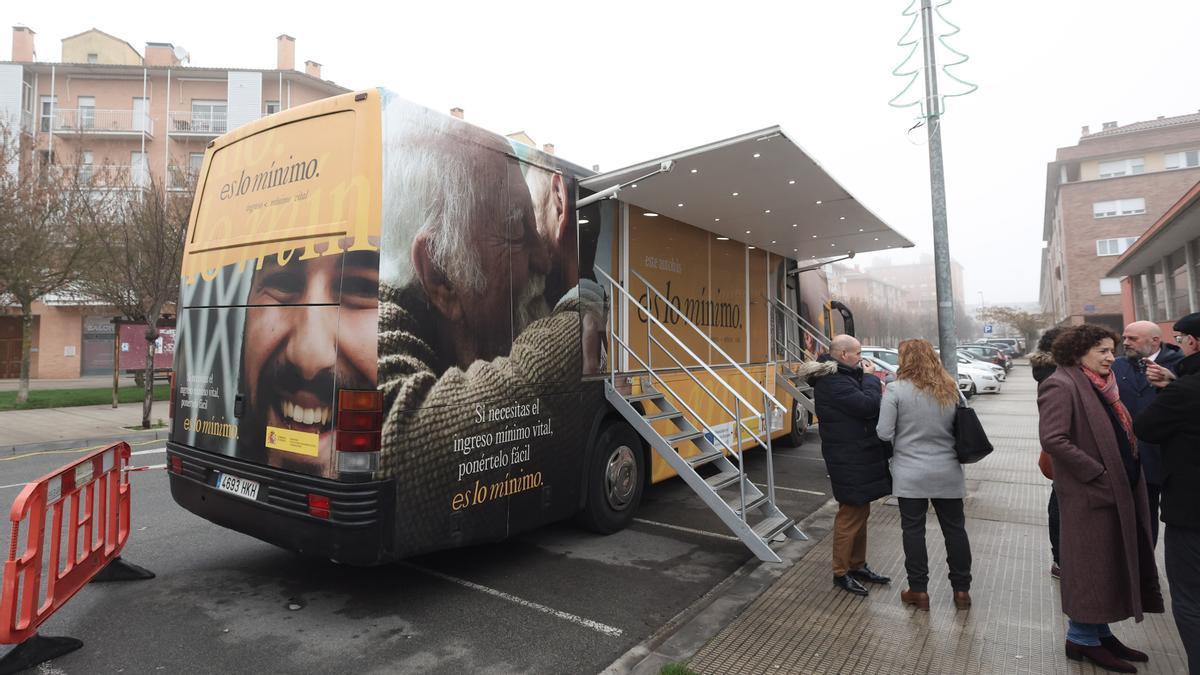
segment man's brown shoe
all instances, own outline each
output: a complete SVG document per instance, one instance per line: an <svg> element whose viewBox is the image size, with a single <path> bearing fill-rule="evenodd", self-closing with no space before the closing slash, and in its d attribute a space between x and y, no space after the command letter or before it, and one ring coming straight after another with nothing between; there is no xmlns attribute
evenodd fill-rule
<svg viewBox="0 0 1200 675"><path fill-rule="evenodd" d="M1124 673L1136 673L1137 669L1132 664L1117 657L1102 646L1087 646L1074 643L1068 640L1065 644L1065 653L1068 659L1079 661L1086 659L1109 671Z"/></svg>
<svg viewBox="0 0 1200 675"><path fill-rule="evenodd" d="M955 591L953 595L953 602L958 610L966 610L970 608L972 604L972 601L968 591Z"/></svg>
<svg viewBox="0 0 1200 675"><path fill-rule="evenodd" d="M1149 656L1145 653L1126 646L1122 643L1114 636L1100 638L1101 645L1111 653L1119 658L1132 662L1148 662Z"/></svg>
<svg viewBox="0 0 1200 675"><path fill-rule="evenodd" d="M929 596L927 592L916 592L909 590L905 590L901 592L900 597L903 603L909 605L914 605L917 610L928 611L930 606L929 601Z"/></svg>

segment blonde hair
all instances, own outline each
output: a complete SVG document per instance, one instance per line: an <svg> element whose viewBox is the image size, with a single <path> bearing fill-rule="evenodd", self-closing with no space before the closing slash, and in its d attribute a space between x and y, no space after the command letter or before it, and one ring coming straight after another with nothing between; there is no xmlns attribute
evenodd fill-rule
<svg viewBox="0 0 1200 675"><path fill-rule="evenodd" d="M932 396L940 405L947 407L955 404L958 397L957 384L943 366L930 343L922 339L908 339L899 343L899 366L896 380L908 380L918 389Z"/></svg>

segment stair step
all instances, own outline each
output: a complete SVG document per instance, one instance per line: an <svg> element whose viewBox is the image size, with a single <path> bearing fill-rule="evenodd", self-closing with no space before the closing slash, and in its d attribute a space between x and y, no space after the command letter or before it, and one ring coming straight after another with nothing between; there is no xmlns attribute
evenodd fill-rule
<svg viewBox="0 0 1200 675"><path fill-rule="evenodd" d="M678 418L682 417L684 413L677 411L673 411L669 412L662 412L651 415L644 415L643 418L648 422L653 422L663 420Z"/></svg>
<svg viewBox="0 0 1200 675"><path fill-rule="evenodd" d="M650 390L637 394L623 395L625 400L631 402L663 398L663 394L655 390Z"/></svg>
<svg viewBox="0 0 1200 675"><path fill-rule="evenodd" d="M705 481L714 492L734 484L739 480L740 474L735 471L730 471L723 473L719 473L705 479Z"/></svg>
<svg viewBox="0 0 1200 675"><path fill-rule="evenodd" d="M767 502L768 498L765 494L761 494L756 497L747 496L745 513L748 513ZM741 503L741 494L735 494L725 500L730 509L736 513L742 516Z"/></svg>
<svg viewBox="0 0 1200 675"><path fill-rule="evenodd" d="M794 520L784 515L779 515L770 517L753 526L753 530L755 534L765 541L769 541L777 535L781 533L794 524Z"/></svg>
<svg viewBox="0 0 1200 675"><path fill-rule="evenodd" d="M704 436L705 432L701 430L688 430L664 437L667 442L673 446L680 444L684 442L696 439Z"/></svg>
<svg viewBox="0 0 1200 675"><path fill-rule="evenodd" d="M722 450L716 448L690 457L684 458L687 463L694 468L701 466L717 459L723 456Z"/></svg>

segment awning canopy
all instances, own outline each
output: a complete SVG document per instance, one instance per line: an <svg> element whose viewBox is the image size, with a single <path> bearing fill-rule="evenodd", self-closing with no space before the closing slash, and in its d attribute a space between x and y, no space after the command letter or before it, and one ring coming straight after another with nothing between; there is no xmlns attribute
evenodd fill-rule
<svg viewBox="0 0 1200 675"><path fill-rule="evenodd" d="M599 191L646 175L670 159L676 164L671 172L657 175L620 191L617 198L632 205L786 257L805 260L913 246L912 242L886 225L843 188L777 126L590 177L580 182L584 188Z"/></svg>

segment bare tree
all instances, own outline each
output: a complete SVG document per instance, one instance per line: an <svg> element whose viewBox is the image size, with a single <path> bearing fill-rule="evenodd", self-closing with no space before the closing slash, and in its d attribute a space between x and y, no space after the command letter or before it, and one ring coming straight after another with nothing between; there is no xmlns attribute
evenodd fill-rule
<svg viewBox="0 0 1200 675"><path fill-rule="evenodd" d="M1033 313L1015 308L1003 306L992 306L980 310L980 316L981 320L1004 325L1015 331L1025 339L1025 345L1030 346L1036 343L1041 330L1049 326L1052 322L1047 315L1040 313Z"/></svg>
<svg viewBox="0 0 1200 675"><path fill-rule="evenodd" d="M87 258L91 251L88 239L72 215L81 194L78 172L63 172L61 168L37 161L29 137L0 124L0 296L6 295L22 308L22 343L20 380L16 401L21 404L28 400L33 326L33 304L48 295L74 289L87 265Z"/></svg>
<svg viewBox="0 0 1200 675"><path fill-rule="evenodd" d="M161 181L145 175L114 176L106 170L105 183L111 185L123 183L121 187L89 201L79 212L82 227L96 240L95 262L84 276L81 287L87 294L112 306L130 320L145 324L146 353L142 426L149 429L153 399L153 375L155 347L160 334L158 325L168 307L178 299L184 237L194 192L191 182L184 180L172 181L173 185L187 184L184 189L169 189Z"/></svg>

